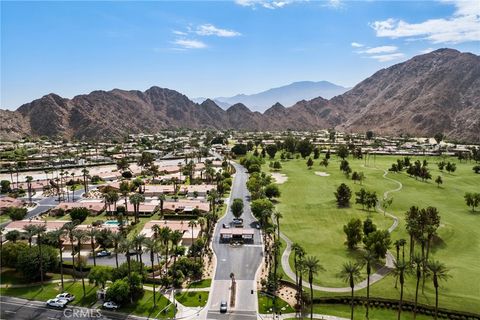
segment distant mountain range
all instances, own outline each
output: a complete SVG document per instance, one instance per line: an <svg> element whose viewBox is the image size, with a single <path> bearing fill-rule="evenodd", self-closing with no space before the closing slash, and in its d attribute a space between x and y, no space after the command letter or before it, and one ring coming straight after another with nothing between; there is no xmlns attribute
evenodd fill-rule
<svg viewBox="0 0 480 320"><path fill-rule="evenodd" d="M447 138L480 143L480 57L470 53L464 53L451 49L440 49L433 52L415 57L405 62L380 70L348 91L329 100L319 97L309 100L302 100L287 108L278 102L263 113L252 111L241 103L237 103L224 110L209 98L199 105L177 91L157 87L153 87L143 92L134 90L130 91L116 89L109 91L97 91L67 99L53 93L21 106L15 111L0 110L0 139L12 139L27 135L38 136L42 135L81 139L107 139L124 136L129 133L154 133L161 129L174 128L203 128L249 130L308 130L332 128L348 132L364 132L368 130L383 134L405 134L431 136L437 133L444 133Z"/></svg>
<svg viewBox="0 0 480 320"><path fill-rule="evenodd" d="M322 97L328 99L346 92L349 89L326 81L320 81L316 82L310 81L301 81L292 83L291 84L271 89L254 94L239 94L232 97L219 97L212 99L216 104L225 109L234 104L241 103L248 107L250 110L255 111L264 112L271 106L276 103L280 103L284 106L289 107L301 100L309 100L318 97ZM202 103L207 98L195 98L191 100L198 103Z"/></svg>

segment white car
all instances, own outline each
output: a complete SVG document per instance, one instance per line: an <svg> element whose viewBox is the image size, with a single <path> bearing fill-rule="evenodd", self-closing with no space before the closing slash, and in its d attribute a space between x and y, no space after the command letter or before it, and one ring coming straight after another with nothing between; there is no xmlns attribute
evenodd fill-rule
<svg viewBox="0 0 480 320"><path fill-rule="evenodd" d="M55 299L51 299L47 300L46 305L50 307L59 308L65 308L65 307L68 302L67 300L63 299L53 298Z"/></svg>
<svg viewBox="0 0 480 320"><path fill-rule="evenodd" d="M112 310L117 310L119 307L119 305L112 301L108 301L103 304L103 308L105 309Z"/></svg>
<svg viewBox="0 0 480 320"><path fill-rule="evenodd" d="M75 298L75 296L70 294L66 292L64 293L59 294L55 297L58 299L60 299L67 300L69 302L73 301Z"/></svg>

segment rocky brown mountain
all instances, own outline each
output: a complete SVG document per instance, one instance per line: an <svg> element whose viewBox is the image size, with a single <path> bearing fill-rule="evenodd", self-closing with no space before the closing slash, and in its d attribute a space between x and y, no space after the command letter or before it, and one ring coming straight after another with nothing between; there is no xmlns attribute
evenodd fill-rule
<svg viewBox="0 0 480 320"><path fill-rule="evenodd" d="M152 87L144 92L119 90L97 91L67 99L53 93L23 105L14 112L0 110L0 139L13 138L28 135L39 136L43 135L82 139L103 139L124 136L129 133L154 133L165 128L198 128L256 130L282 130L289 129L306 130L332 128L349 132L363 132L370 130L385 134L433 135L440 132L452 139L480 142L480 56L449 49L442 49L415 57L405 62L380 70L345 93L329 100L320 97L307 101L303 100L288 108L277 103L263 113L253 112L240 102L224 110L209 98L199 105L177 91L156 87Z"/></svg>

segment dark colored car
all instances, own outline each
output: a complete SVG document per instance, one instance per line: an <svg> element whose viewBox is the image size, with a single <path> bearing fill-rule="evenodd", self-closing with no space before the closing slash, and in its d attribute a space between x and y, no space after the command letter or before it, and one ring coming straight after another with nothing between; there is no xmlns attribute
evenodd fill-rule
<svg viewBox="0 0 480 320"><path fill-rule="evenodd" d="M226 313L227 311L227 302L225 301L221 301L220 308L220 313Z"/></svg>

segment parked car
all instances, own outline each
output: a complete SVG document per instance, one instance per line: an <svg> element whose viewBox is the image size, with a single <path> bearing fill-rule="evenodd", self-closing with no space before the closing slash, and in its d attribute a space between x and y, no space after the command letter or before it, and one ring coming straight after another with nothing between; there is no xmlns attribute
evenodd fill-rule
<svg viewBox="0 0 480 320"><path fill-rule="evenodd" d="M103 257L112 255L111 254L111 252L109 251L104 250L99 252L98 252L96 256L99 257Z"/></svg>
<svg viewBox="0 0 480 320"><path fill-rule="evenodd" d="M227 302L225 301L221 301L220 308L220 313L226 313L227 311Z"/></svg>
<svg viewBox="0 0 480 320"><path fill-rule="evenodd" d="M120 306L114 302L112 301L108 301L103 304L103 308L105 309L112 310L117 310Z"/></svg>
<svg viewBox="0 0 480 320"><path fill-rule="evenodd" d="M55 297L58 299L60 299L67 300L69 302L73 301L75 298L75 296L70 294L66 292L59 294Z"/></svg>
<svg viewBox="0 0 480 320"><path fill-rule="evenodd" d="M223 228L228 229L230 228L230 226L225 224L223 224Z"/></svg>
<svg viewBox="0 0 480 320"><path fill-rule="evenodd" d="M50 307L59 308L65 308L68 302L67 300L63 299L53 298L55 299L51 299L47 300L46 305Z"/></svg>

